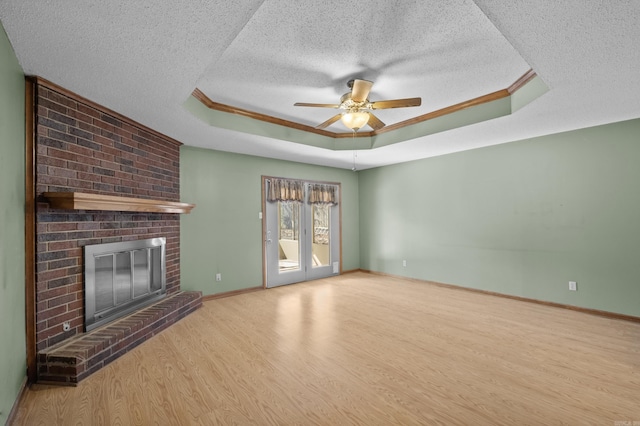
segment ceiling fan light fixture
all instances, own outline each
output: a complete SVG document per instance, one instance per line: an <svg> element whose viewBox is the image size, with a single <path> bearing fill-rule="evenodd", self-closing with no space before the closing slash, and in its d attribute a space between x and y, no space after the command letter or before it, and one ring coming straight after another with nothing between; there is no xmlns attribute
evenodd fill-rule
<svg viewBox="0 0 640 426"><path fill-rule="evenodd" d="M367 125L375 132L383 128L386 125L369 110L375 110L391 108L399 108L417 106L421 106L421 98L413 98L389 100L370 102L368 98L373 82L367 80L356 79L348 81L348 86L352 91L341 96L339 104L328 104L306 103L296 102L294 106L333 108L339 109L344 111L333 116L314 128L319 129L324 129L338 121L341 120L344 125L355 133L364 126Z"/></svg>
<svg viewBox="0 0 640 426"><path fill-rule="evenodd" d="M356 132L369 122L369 113L360 111L351 111L345 113L341 116L341 120L344 125L348 128Z"/></svg>

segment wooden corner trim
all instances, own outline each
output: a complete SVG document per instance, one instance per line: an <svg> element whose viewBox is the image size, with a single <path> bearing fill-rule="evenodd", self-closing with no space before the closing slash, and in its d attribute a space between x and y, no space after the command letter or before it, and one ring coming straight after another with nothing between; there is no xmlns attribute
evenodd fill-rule
<svg viewBox="0 0 640 426"><path fill-rule="evenodd" d="M37 84L56 92L60 94L71 98L87 106L106 113L120 120L145 132L153 135L180 147L183 143L146 126L134 120L97 103L75 93L56 84L38 76L34 76L29 78Z"/></svg>
<svg viewBox="0 0 640 426"><path fill-rule="evenodd" d="M267 262L266 237L267 233L266 210L267 197L266 190L266 186L265 184L268 177L263 175L261 177L261 211L262 215L261 226L261 239L262 261L262 288L265 289L267 288Z"/></svg>
<svg viewBox="0 0 640 426"><path fill-rule="evenodd" d="M553 307L570 310L611 319L628 321L640 323L640 317L612 312L570 305L512 295L485 290L459 286L455 285L407 277L362 269L359 271L374 275L385 276L402 279L415 282L434 285L451 289L471 292L493 296Z"/></svg>
<svg viewBox="0 0 640 426"><path fill-rule="evenodd" d="M37 379L36 315L36 278L35 274L36 254L36 221L35 217L36 203L35 175L36 171L35 163L36 159L35 147L36 135L36 122L35 124L37 86L33 78L25 78L25 213L25 311L26 355L27 377L28 383L34 383Z"/></svg>
<svg viewBox="0 0 640 426"><path fill-rule="evenodd" d="M534 69L530 69L526 72L510 86L507 89L510 94L512 94L518 90L538 75L532 70Z"/></svg>
<svg viewBox="0 0 640 426"><path fill-rule="evenodd" d="M166 201L114 196L76 192L46 192L42 194L48 201L51 207L56 209L73 210L95 210L149 212L187 214L196 206L194 204Z"/></svg>
<svg viewBox="0 0 640 426"><path fill-rule="evenodd" d="M369 137L388 132L457 112L472 107L504 98L510 96L534 78L536 77L536 73L531 68L507 88L484 95L397 123L386 126L379 130L375 131L353 133L349 132L336 133L316 128L291 121L278 118L268 115L215 102L208 98L203 92L196 88L191 95L197 99L204 105L213 110L234 114L261 121L288 127L337 139L358 137L356 138Z"/></svg>

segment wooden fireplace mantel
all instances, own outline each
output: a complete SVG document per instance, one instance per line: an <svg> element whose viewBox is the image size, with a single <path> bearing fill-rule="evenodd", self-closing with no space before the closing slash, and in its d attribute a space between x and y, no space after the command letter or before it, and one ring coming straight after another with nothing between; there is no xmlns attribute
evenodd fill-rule
<svg viewBox="0 0 640 426"><path fill-rule="evenodd" d="M195 204L168 201L126 197L103 195L78 192L46 192L42 194L47 200L52 208L70 210L96 210L119 211L148 212L188 214L195 206Z"/></svg>

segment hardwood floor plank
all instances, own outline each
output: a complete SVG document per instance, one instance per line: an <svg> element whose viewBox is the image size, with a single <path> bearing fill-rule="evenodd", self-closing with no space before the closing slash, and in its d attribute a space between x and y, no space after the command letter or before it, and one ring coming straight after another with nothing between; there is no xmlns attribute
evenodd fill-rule
<svg viewBox="0 0 640 426"><path fill-rule="evenodd" d="M613 424L617 421L640 421L640 324L590 315L584 313L390 277L354 273L338 277L207 301L200 309L83 381L75 388L34 386L26 392L15 418L18 425L50 424L135 425L158 424L289 424L320 425L351 424L375 425L404 424Z"/></svg>

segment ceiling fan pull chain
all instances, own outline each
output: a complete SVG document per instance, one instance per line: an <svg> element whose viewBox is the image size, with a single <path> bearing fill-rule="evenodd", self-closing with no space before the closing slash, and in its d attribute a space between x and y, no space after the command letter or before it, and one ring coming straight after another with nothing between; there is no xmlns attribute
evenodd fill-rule
<svg viewBox="0 0 640 426"><path fill-rule="evenodd" d="M353 152L353 163L352 170L353 172L357 171L356 164L357 151L355 149ZM355 143L355 141L356 130L354 129L353 129L352 137Z"/></svg>

